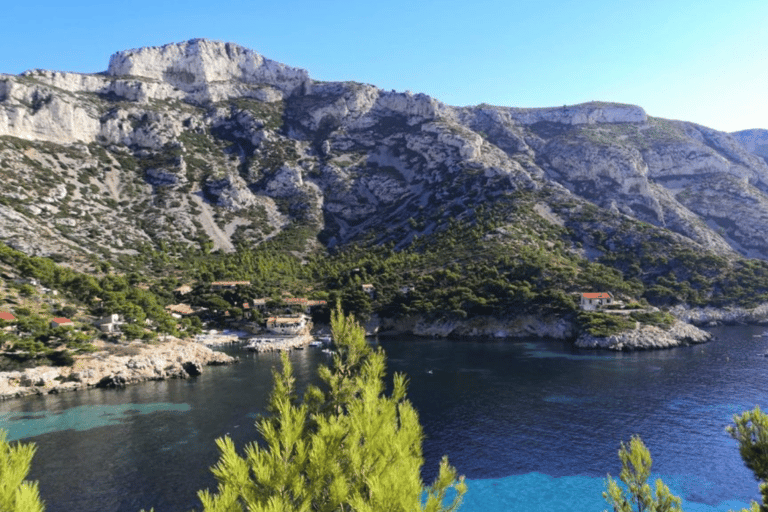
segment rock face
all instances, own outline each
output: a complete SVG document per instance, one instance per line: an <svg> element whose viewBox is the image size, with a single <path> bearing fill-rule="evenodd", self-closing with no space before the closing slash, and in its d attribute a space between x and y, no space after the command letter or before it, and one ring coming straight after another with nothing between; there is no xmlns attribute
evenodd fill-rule
<svg viewBox="0 0 768 512"><path fill-rule="evenodd" d="M626 105L596 102L572 106L564 106L560 108L514 109L509 109L509 115L522 125L532 125L543 122L570 125L613 123L647 123L647 116L644 110L640 107L632 105Z"/></svg>
<svg viewBox="0 0 768 512"><path fill-rule="evenodd" d="M682 321L676 321L668 331L652 325L643 325L633 330L606 337L597 337L582 333L576 340L574 345L580 348L601 349L619 351L629 351L668 348L686 345L703 343L712 339L710 334Z"/></svg>
<svg viewBox="0 0 768 512"><path fill-rule="evenodd" d="M463 321L454 320L436 321L429 321L420 317L413 317L394 320L390 319L380 319L377 332L382 335L410 334L420 336L445 338L452 337L510 338L537 337L557 339L571 339L574 335L574 326L562 317L543 318L530 315L525 315L506 319L502 319L490 317L477 317Z"/></svg>
<svg viewBox="0 0 768 512"><path fill-rule="evenodd" d="M685 321L693 324L699 326L746 324L768 324L768 303L764 303L754 308L744 308L732 307L725 309L708 307L704 308L692 308L681 306L677 306L672 309L672 313L677 317Z"/></svg>
<svg viewBox="0 0 768 512"><path fill-rule="evenodd" d="M373 233L376 241L404 246L417 235L429 235L451 219L471 218L476 208L524 193L540 193L576 238L572 242L588 245L585 234L597 229L584 223L584 208L595 204L619 223L629 217L675 233L679 243L729 258L739 254L768 259L768 167L760 152L764 144L761 133L726 134L690 123L651 118L638 106L598 102L553 108L529 109L490 106L452 107L423 94L384 91L372 85L349 82L314 82L305 71L272 61L236 44L197 39L181 43L117 52L105 73L92 75L35 70L16 76L0 74L0 175L0 240L33 254L85 259L107 247L115 257L161 239L191 245L208 238L215 249L232 250L239 243L258 244L287 229L301 225L309 248L319 240L329 246L362 239ZM65 197L53 189L64 185Z"/></svg>
<svg viewBox="0 0 768 512"><path fill-rule="evenodd" d="M218 82L239 82L256 85L267 84L289 94L302 87L306 87L309 80L308 73L304 70L289 67L282 64L265 58L253 51L235 44L210 41L202 39L196 39L180 44L170 44L159 47L143 48L119 52L112 55L106 75L118 77L140 77L166 83L185 92L196 93Z"/></svg>
<svg viewBox="0 0 768 512"><path fill-rule="evenodd" d="M214 351L202 345L188 341L174 340L155 346L129 345L135 355L108 355L96 353L92 355L79 357L72 367L41 367L11 372L0 372L0 400L36 394L44 394L71 391L88 387L117 388L145 381L193 377L201 374L205 365L233 364L237 360L223 353Z"/></svg>
<svg viewBox="0 0 768 512"><path fill-rule="evenodd" d="M750 129L731 133L731 135L745 147L750 152L762 158L768 162L768 130L764 129Z"/></svg>

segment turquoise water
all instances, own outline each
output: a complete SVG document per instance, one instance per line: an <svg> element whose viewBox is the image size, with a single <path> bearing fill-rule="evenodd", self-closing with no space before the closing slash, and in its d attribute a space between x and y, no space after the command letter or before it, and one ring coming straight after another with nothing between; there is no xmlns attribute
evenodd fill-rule
<svg viewBox="0 0 768 512"><path fill-rule="evenodd" d="M469 490L462 508L463 512L498 511L603 511L607 506L602 497L606 473L619 474L618 445L638 433L652 452L655 472L684 500L684 510L698 512L738 510L759 497L755 480L739 458L737 446L724 431L734 414L758 405L768 410L765 383L768 379L768 338L756 337L764 328L734 327L713 330L719 339L709 345L658 352L618 354L575 350L565 343L530 340L523 342L452 342L414 339L382 340L390 370L409 374L409 395L425 428L423 480L431 483L443 454L467 479ZM225 349L242 357L240 365L209 368L195 379L147 383L120 390L92 390L0 402L0 427L9 430L11 438L33 441L38 447L30 478L38 481L48 511L136 511L142 508L174 512L199 508L196 491L216 486L209 469L219 459L214 440L228 433L239 447L257 437L253 423L263 413L272 384L271 370L280 360L275 354L254 355L236 348ZM316 366L327 359L318 351L309 349L291 354L298 387L316 381Z"/></svg>
<svg viewBox="0 0 768 512"><path fill-rule="evenodd" d="M28 414L17 412L0 413L0 426L8 432L7 439L11 441L29 438L44 434L67 430L84 431L100 427L121 424L134 415L154 413L160 411L170 411L185 412L190 410L190 406L186 404L160 403L150 403L140 404L127 403L111 405L86 405L75 407L58 412L42 411Z"/></svg>
<svg viewBox="0 0 768 512"><path fill-rule="evenodd" d="M554 477L536 472L496 479L467 480L468 490L461 509L465 512L499 511L510 512L554 512L601 511L608 508L607 502L602 498L602 493L605 489L605 478L574 476ZM726 512L747 507L748 503L736 501L726 501L711 505L683 499L682 507L685 512ZM673 494L684 497L684 490L679 484L675 485L679 479L663 475L652 475L652 481L659 477L670 487Z"/></svg>

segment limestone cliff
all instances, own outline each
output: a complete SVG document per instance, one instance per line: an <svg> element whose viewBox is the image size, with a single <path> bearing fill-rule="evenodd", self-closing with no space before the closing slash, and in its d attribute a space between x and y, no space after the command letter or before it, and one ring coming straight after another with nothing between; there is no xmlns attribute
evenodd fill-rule
<svg viewBox="0 0 768 512"><path fill-rule="evenodd" d="M651 118L638 106L598 102L552 108L530 109L488 106L452 107L425 95L382 90L370 84L313 81L306 71L280 64L235 44L197 39L182 43L117 52L105 73L83 74L33 70L18 76L0 74L0 239L27 252L71 259L118 258L144 244L158 244L161 240L196 245L205 239L220 250L233 250L237 243L258 244L289 228L300 226L310 248L319 241L330 246L368 237L402 246L417 236L440 230L448 219L471 219L477 208L520 193L538 193L552 214L546 219L567 226L574 235L574 249L594 258L589 233L614 228L629 218L674 233L678 243L730 258L740 254L768 259L768 166L757 149L743 139L690 123ZM598 225L585 223L585 210L593 203L614 220ZM626 240L639 246L641 238Z"/></svg>

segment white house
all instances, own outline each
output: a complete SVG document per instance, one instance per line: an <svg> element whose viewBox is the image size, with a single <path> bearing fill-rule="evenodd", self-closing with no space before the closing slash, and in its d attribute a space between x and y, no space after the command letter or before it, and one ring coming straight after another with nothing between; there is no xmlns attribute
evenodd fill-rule
<svg viewBox="0 0 768 512"><path fill-rule="evenodd" d="M96 320L95 325L103 332L110 333L119 332L119 326L123 323L120 319L119 314L111 314Z"/></svg>
<svg viewBox="0 0 768 512"><path fill-rule="evenodd" d="M581 309L587 311L593 311L601 308L614 302L613 295L609 292L593 292L589 293L582 293L580 304Z"/></svg>

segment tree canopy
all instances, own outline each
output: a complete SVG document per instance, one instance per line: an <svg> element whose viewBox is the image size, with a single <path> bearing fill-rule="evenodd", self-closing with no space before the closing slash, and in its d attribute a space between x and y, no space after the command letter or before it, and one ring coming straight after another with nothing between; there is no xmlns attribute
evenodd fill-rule
<svg viewBox="0 0 768 512"><path fill-rule="evenodd" d="M420 510L432 512L457 510L466 490L465 484L444 457L436 481L428 488L421 480L423 434L416 411L406 397L406 377L401 374L394 375L391 394L385 394L385 356L381 349L374 350L365 342L364 331L356 321L337 310L332 317L332 332L337 351L330 366L321 369L320 374L325 388L311 387L305 392L303 401L297 400L290 361L284 355L282 372L275 371L275 383L269 405L270 416L261 418L256 424L263 441L246 445L244 456L239 455L231 439L227 437L216 440L222 456L212 469L219 483L216 492L202 491L198 494L206 512L242 510L259 511L409 511ZM446 498L451 489L456 490L451 500Z"/></svg>

